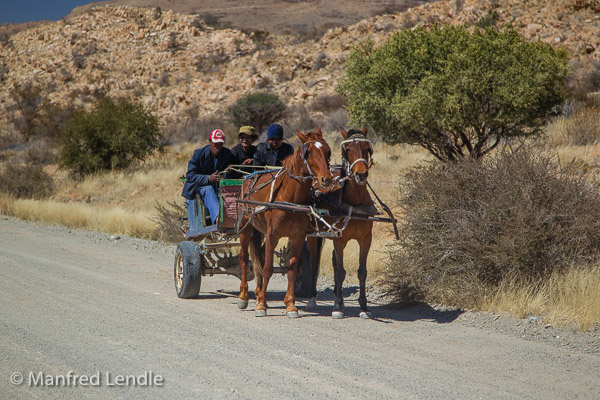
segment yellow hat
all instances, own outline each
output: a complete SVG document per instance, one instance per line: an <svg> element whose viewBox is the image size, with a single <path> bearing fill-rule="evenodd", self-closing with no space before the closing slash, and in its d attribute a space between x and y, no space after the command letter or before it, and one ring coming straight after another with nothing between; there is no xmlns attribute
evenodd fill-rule
<svg viewBox="0 0 600 400"><path fill-rule="evenodd" d="M238 136L242 134L246 134L252 136L250 137L257 138L258 136L259 135L255 133L255 128L251 126L243 126L239 128L239 131Z"/></svg>

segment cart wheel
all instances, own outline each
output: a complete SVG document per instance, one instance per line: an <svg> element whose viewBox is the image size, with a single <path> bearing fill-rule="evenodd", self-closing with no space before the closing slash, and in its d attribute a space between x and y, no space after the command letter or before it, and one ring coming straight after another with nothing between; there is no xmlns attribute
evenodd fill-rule
<svg viewBox="0 0 600 400"><path fill-rule="evenodd" d="M183 241L178 244L175 256L174 265L174 278L177 297L186 299L193 298L198 296L201 284L201 267L202 263L197 243L189 241Z"/></svg>
<svg viewBox="0 0 600 400"><path fill-rule="evenodd" d="M307 246L305 241L300 257L300 262L298 266L298 271L294 289L295 297L309 298L312 286L312 269L310 265L310 253Z"/></svg>

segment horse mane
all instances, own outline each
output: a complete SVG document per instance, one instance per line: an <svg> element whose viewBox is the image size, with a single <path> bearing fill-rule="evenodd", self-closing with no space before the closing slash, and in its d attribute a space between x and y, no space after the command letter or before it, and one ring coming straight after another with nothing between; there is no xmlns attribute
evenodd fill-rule
<svg viewBox="0 0 600 400"><path fill-rule="evenodd" d="M296 148L295 152L291 155L282 160L282 165L286 168L291 171L298 171L303 168L303 163L299 154L301 150L302 144ZM311 131L306 133L306 135L310 141L320 142L326 145L326 142L323 137L322 133L315 131Z"/></svg>
<svg viewBox="0 0 600 400"><path fill-rule="evenodd" d="M292 155L289 156L283 159L282 162L283 167L288 169L289 171L296 172L300 170L302 168L303 164L302 164L300 159L299 154L301 150L301 146L299 146Z"/></svg>

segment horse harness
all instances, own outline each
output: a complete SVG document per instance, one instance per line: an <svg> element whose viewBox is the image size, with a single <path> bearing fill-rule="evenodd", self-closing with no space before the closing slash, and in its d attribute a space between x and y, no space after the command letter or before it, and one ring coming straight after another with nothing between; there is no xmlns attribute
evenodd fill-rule
<svg viewBox="0 0 600 400"><path fill-rule="evenodd" d="M247 198L251 194L259 191L271 184L270 194L268 203L272 203L283 183L283 179L281 179L276 190L275 188L277 179L287 173L294 180L302 182L313 181L310 191L310 197L314 199L315 183L318 183L318 180L312 171L307 161L308 152L308 148L311 143L315 143L320 149L321 141L307 141L301 145L300 151L304 164L308 171L308 176L299 176L295 175L285 166L278 171L271 179L255 187L260 177L265 173L269 173L273 174L273 172L256 172L244 178L247 179L252 179L248 193L242 193L243 198ZM239 231L243 230L248 224L253 216L266 210L267 206L259 206L252 209L250 217L242 229L239 226L248 206L242 206L242 212L238 217L237 227Z"/></svg>

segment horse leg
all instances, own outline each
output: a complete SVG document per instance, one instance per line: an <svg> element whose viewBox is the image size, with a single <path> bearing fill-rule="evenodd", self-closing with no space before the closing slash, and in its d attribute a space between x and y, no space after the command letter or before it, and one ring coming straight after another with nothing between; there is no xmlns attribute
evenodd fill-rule
<svg viewBox="0 0 600 400"><path fill-rule="evenodd" d="M266 293L269 281L273 273L273 263L274 251L279 239L279 238L272 234L270 229L268 228L266 236L264 265L262 271L262 282L257 281L256 298L257 304L255 310L255 316L260 317L266 316L267 314Z"/></svg>
<svg viewBox="0 0 600 400"><path fill-rule="evenodd" d="M305 309L308 311L312 311L316 310L317 306L316 302L317 292L317 284L318 276L320 268L320 261L321 253L324 241L323 238L311 237L307 237L307 244L310 254L310 263L312 271L312 284L308 302Z"/></svg>
<svg viewBox="0 0 600 400"><path fill-rule="evenodd" d="M245 228L240 234L240 250L239 257L240 261L241 275L240 292L238 297L237 304L239 309L246 309L248 305L248 301L249 297L248 294L247 271L247 267L249 258L249 254L248 250L250 241L250 235L251 231Z"/></svg>
<svg viewBox="0 0 600 400"><path fill-rule="evenodd" d="M370 230L368 234L364 240L359 243L360 249L360 256L359 263L358 276L360 288L359 299L359 303L361 311L359 315L362 318L368 319L372 317L371 313L367 307L366 289L367 267L367 258L371 245L372 235Z"/></svg>
<svg viewBox="0 0 600 400"><path fill-rule="evenodd" d="M299 318L298 308L295 305L295 298L294 289L300 257L304 243L305 237L304 235L298 235L289 238L289 243L291 251L290 264L287 274L288 280L288 285L286 294L284 298L284 303L286 307L287 316L291 318Z"/></svg>
<svg viewBox="0 0 600 400"><path fill-rule="evenodd" d="M344 317L343 285L344 279L345 281L346 272L343 266L343 252L345 245L342 238L334 240L334 249L332 257L332 262L334 269L334 281L335 279L334 292L335 297L334 306L332 313L332 317L335 319L340 319Z"/></svg>

